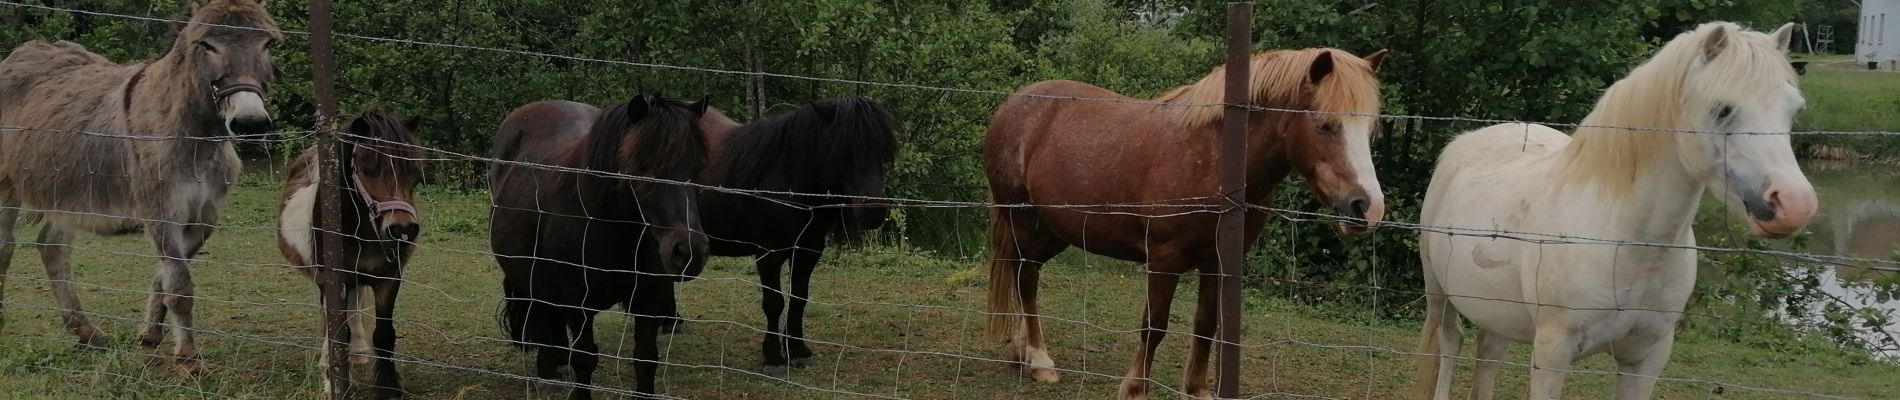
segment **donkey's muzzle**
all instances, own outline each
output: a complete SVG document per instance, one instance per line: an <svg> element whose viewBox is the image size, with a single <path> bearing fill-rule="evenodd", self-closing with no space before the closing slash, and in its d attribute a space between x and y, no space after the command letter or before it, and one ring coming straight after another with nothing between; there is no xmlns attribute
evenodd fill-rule
<svg viewBox="0 0 1900 400"><path fill-rule="evenodd" d="M261 91L252 89L256 86L235 86L222 89L214 94L220 103L221 113L228 132L234 135L255 135L269 132L273 125Z"/></svg>

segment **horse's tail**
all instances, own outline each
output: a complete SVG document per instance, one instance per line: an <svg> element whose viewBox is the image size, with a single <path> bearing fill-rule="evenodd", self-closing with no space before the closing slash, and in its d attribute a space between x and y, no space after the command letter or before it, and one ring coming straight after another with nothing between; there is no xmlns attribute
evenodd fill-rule
<svg viewBox="0 0 1900 400"><path fill-rule="evenodd" d="M993 340L1002 340L1009 337L1016 329L1021 320L1022 308L1019 279L1024 263L1016 262L1005 254L1006 245L1010 245L1009 240L1013 234L1005 221L1004 208L990 208L991 220L989 233L991 254L988 284L989 299L988 303L989 321L986 335Z"/></svg>
<svg viewBox="0 0 1900 400"><path fill-rule="evenodd" d="M538 336L531 333L535 331L530 329L528 320L533 300L527 298L525 293L519 293L511 282L504 278L504 297L498 317L499 322L502 328L508 335L511 344L523 351L535 350L537 344L542 342Z"/></svg>

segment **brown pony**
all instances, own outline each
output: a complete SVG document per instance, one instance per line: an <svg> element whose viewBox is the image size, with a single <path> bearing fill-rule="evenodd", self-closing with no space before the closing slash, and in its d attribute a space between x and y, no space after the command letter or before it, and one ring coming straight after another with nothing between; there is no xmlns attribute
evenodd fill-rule
<svg viewBox="0 0 1900 400"><path fill-rule="evenodd" d="M703 271L709 244L698 217L698 188L677 183L693 181L705 167L707 149L700 119L708 110L706 101L684 102L649 93L603 109L572 101L539 101L514 109L501 123L493 140L495 160L488 173L491 190L491 247L503 273L503 306L499 318L513 345L536 354L536 376L549 381L564 380L562 367L572 371L570 400L591 399L593 373L600 355L593 328L599 312L622 303L634 317L636 397L653 397L658 361L657 335L663 318L675 309L675 284L693 279Z"/></svg>
<svg viewBox="0 0 1900 400"><path fill-rule="evenodd" d="M392 356L396 336L393 325L393 311L402 279L403 268L412 255L420 232L419 214L413 205L414 192L423 172L415 121L379 111L368 111L347 123L347 134L354 145L348 165L352 178L343 195L351 200L339 207L344 225L346 264L333 266L350 273L343 303L356 311L349 317L352 364L370 364L373 354L375 379L371 398L399 398L403 394ZM320 146L310 146L293 162L280 195L278 242L280 251L288 262L315 283L315 242L314 222L317 197ZM360 297L364 287L375 289L374 348L371 344L371 319L362 315L364 298ZM319 366L328 366L329 340L322 339ZM326 395L343 382L324 381Z"/></svg>
<svg viewBox="0 0 1900 400"><path fill-rule="evenodd" d="M1169 310L1178 280L1187 272L1215 273L1216 213L1182 213L1226 206L1220 195L1216 162L1223 108L1217 105L1223 97L1224 69L1217 68L1199 82L1170 91L1154 102L1136 101L1102 88L1071 81L1043 81L1024 88L996 110L983 143L983 156L992 199L997 204L1068 205L1146 204L1142 207L1061 207L995 208L991 209L990 336L998 340L1015 331L1007 346L1008 358L1027 366L1032 377L1048 383L1060 379L1043 339L1036 303L1039 266L1070 246L1119 259L1148 263L1149 279L1140 350L1119 391L1124 398L1145 398L1154 351L1166 333ZM1272 109L1320 111L1316 113L1258 110L1249 113L1251 130L1246 139L1246 203L1265 206L1277 184L1296 170L1319 200L1345 215L1367 224L1340 227L1343 233L1367 233L1383 214L1383 198L1371 163L1368 142L1377 122L1379 95L1374 72L1386 53L1382 50L1362 59L1336 49L1266 51L1251 58L1250 104ZM1185 388L1187 394L1207 398L1206 366L1215 323L1217 279L1202 279ZM1246 217L1246 242L1250 247L1270 214L1252 210ZM1066 99L1074 97L1124 99L1120 102Z"/></svg>
<svg viewBox="0 0 1900 400"><path fill-rule="evenodd" d="M227 135L256 135L271 129L264 99L274 72L268 48L281 37L273 18L254 0L196 0L187 2L186 24L180 25L170 50L160 59L133 65L119 65L70 42L29 41L0 61L0 128L23 131L0 136L0 284L15 250L14 225L23 205L46 222L36 242L66 327L85 346L102 346L106 336L87 320L75 292L69 258L76 233L85 232L103 235L147 234L157 249L156 271L139 338L141 346L156 347L161 343L167 314L172 318L173 356L179 370L191 374L204 373L192 329L193 286L187 263L214 230L231 184L240 172L240 161Z"/></svg>

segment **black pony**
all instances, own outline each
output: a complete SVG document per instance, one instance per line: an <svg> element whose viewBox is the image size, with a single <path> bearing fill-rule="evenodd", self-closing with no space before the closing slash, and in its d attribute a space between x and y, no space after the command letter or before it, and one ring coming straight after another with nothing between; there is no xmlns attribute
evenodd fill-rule
<svg viewBox="0 0 1900 400"><path fill-rule="evenodd" d="M491 246L504 274L502 323L511 340L522 349L537 352L537 377L560 381L562 365L572 367L574 387L569 399L590 399L591 376L600 354L593 336L597 313L616 304L626 304L634 318L637 392L654 394L654 374L659 355L655 342L661 316L674 309L674 284L697 277L704 264L709 243L698 224L698 190L689 186L648 180L642 177L689 182L703 171L707 148L698 121L706 109L705 102L686 103L645 94L605 112L585 104L562 101L535 102L516 109L504 119L494 140L495 149L489 177L492 194Z"/></svg>
<svg viewBox="0 0 1900 400"><path fill-rule="evenodd" d="M815 102L785 114L769 117L741 126L715 111L704 116L709 141L715 150L700 182L709 185L748 191L791 192L799 195L701 191L700 202L704 226L712 241L712 255L754 257L761 282L762 310L766 316L767 332L762 341L764 373L776 377L786 377L789 367L811 366L813 354L804 340L803 320L809 295L809 281L832 233L851 234L880 227L889 213L881 203L886 173L895 158L898 146L894 131L896 123L887 106L857 96ZM789 260L792 266L789 315L784 315L786 292L780 290L781 266ZM780 317L786 321L781 331Z"/></svg>

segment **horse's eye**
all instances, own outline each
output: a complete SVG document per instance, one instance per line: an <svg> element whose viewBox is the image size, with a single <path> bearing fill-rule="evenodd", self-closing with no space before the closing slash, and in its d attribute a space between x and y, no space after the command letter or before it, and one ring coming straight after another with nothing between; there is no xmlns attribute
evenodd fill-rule
<svg viewBox="0 0 1900 400"><path fill-rule="evenodd" d="M205 41L196 42L197 46L202 50L209 53L214 54L218 53L217 49L209 43Z"/></svg>
<svg viewBox="0 0 1900 400"><path fill-rule="evenodd" d="M1319 130L1323 133L1330 135L1337 133L1337 125L1334 123L1325 123L1320 126Z"/></svg>
<svg viewBox="0 0 1900 400"><path fill-rule="evenodd" d="M1723 106L1718 110L1717 117L1719 119L1727 119L1732 113L1734 109L1730 106Z"/></svg>

